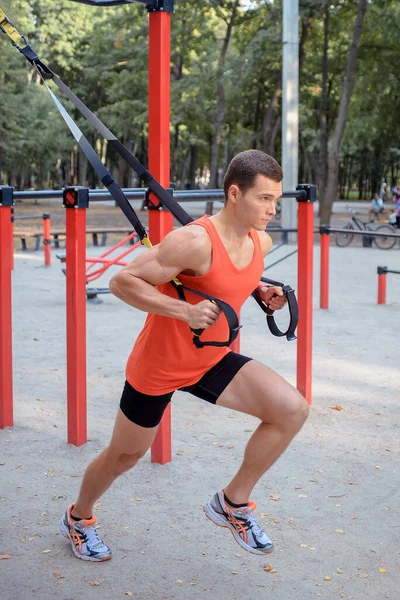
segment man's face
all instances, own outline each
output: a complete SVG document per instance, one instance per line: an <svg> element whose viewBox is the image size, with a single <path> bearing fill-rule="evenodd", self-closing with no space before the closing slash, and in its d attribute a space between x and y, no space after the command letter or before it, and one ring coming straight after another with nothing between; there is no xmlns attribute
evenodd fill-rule
<svg viewBox="0 0 400 600"><path fill-rule="evenodd" d="M260 231L264 230L276 212L275 208L277 199L282 195L282 184L260 174L257 174L254 185L244 193L235 185L230 186L228 193L228 201L233 203L235 210L235 215L242 224Z"/></svg>

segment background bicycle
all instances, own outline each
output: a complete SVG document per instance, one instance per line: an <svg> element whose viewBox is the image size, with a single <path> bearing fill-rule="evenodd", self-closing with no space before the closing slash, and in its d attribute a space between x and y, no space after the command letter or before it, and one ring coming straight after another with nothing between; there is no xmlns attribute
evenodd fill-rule
<svg viewBox="0 0 400 600"><path fill-rule="evenodd" d="M394 227L388 224L382 225L375 227L370 226L376 221L376 216L366 221L364 221L357 217L358 212L348 206L348 210L351 217L347 223L343 227L343 232L337 233L335 237L335 242L338 247L345 247L351 244L352 240L356 236L352 233L355 229L369 231L375 231L383 234L386 233L390 234L397 233ZM372 241L378 248L387 250L393 248L397 240L394 238L384 236L380 237L377 236L372 238Z"/></svg>

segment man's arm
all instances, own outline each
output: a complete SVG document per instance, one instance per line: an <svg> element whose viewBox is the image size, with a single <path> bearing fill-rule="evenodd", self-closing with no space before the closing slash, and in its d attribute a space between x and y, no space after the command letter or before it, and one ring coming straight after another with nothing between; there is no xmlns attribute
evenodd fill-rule
<svg viewBox="0 0 400 600"><path fill-rule="evenodd" d="M287 303L287 299L280 287L276 286L272 286L268 287L264 282L260 282L257 288L261 298L266 305L273 310L278 310L284 307ZM267 232L263 231L264 232L258 232L260 240L263 256L265 257L271 249L273 242L271 236Z"/></svg>
<svg viewBox="0 0 400 600"><path fill-rule="evenodd" d="M208 300L192 305L170 297L158 291L156 286L169 282L180 273L187 271L200 274L209 263L211 254L211 243L208 236L202 227L196 226L189 226L172 231L164 238L160 244L144 252L115 275L110 282L110 292L128 304L142 311L185 321L192 329L204 329L212 326L221 312L219 308Z"/></svg>

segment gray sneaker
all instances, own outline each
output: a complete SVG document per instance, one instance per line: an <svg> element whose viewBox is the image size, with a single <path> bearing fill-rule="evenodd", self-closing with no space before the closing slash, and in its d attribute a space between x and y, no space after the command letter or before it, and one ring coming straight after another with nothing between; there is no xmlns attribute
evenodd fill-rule
<svg viewBox="0 0 400 600"><path fill-rule="evenodd" d="M238 509L231 508L225 503L224 490L216 493L210 501L204 505L203 509L207 517L212 521L219 526L229 528L235 539L240 546L251 553L258 554L269 554L274 550L274 546L271 540L264 530L258 525L254 517L254 512L256 505L253 501L249 501L246 507Z"/></svg>
<svg viewBox="0 0 400 600"><path fill-rule="evenodd" d="M104 544L97 534L95 527L97 520L95 516L90 519L83 519L79 521L74 521L71 517L71 512L73 505L72 503L67 509L64 515L59 521L59 526L61 534L70 541L72 550L76 557L83 560L99 562L111 559L112 554L110 548Z"/></svg>

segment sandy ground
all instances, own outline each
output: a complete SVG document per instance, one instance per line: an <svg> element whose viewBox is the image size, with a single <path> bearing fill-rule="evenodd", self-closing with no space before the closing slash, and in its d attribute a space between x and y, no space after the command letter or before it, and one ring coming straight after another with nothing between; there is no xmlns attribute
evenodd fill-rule
<svg viewBox="0 0 400 600"><path fill-rule="evenodd" d="M112 561L100 565L75 559L66 540L58 532L57 522L67 505L75 499L85 467L108 443L123 383L126 358L143 321L143 314L106 295L102 304L87 306L88 370L88 443L79 448L66 444L65 279L55 258L51 268L43 268L43 253L17 253L13 278L15 427L0 432L0 600L63 600L136 598L142 600L244 600L270 598L277 600L341 599L400 600L399 439L399 344L400 276L388 276L388 305L376 306L377 264L400 269L399 248L388 252L367 248L331 249L331 303L329 312L318 309L319 253L315 251L313 407L308 422L287 451L258 484L252 497L257 503L256 515L276 543L276 552L265 558L246 553L235 543L230 533L208 522L201 509L202 503L228 482L239 465L247 439L256 426L256 419L213 406L180 392L173 399L173 462L163 466L151 463L149 454L130 472L119 479L96 505L101 534L115 552ZM295 383L296 344L270 336L258 306L250 299L243 309L242 352L264 362ZM296 287L297 260L295 255L267 273ZM97 283L106 286L110 273Z"/></svg>

